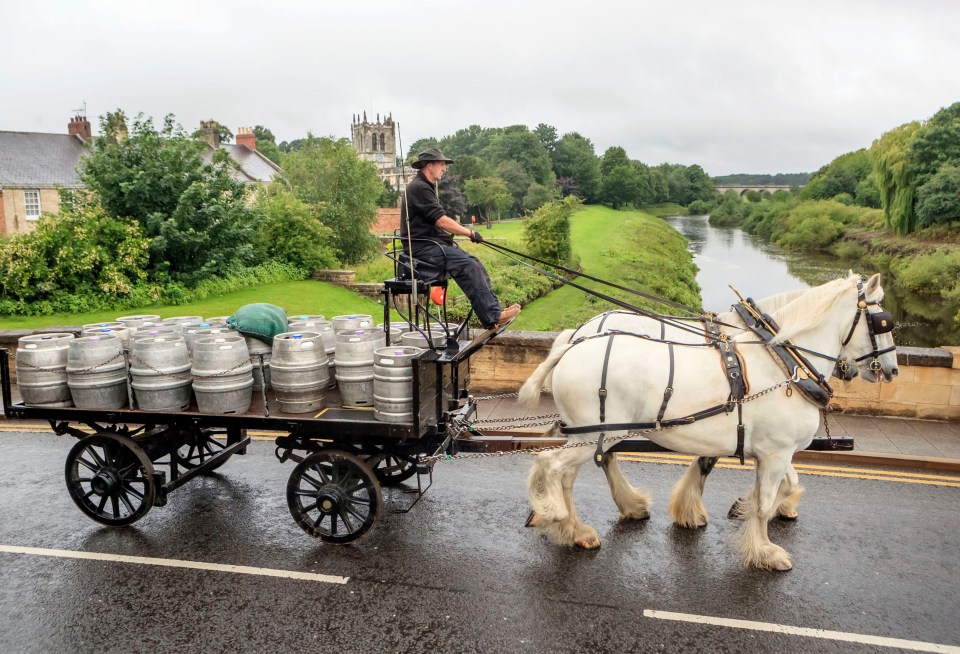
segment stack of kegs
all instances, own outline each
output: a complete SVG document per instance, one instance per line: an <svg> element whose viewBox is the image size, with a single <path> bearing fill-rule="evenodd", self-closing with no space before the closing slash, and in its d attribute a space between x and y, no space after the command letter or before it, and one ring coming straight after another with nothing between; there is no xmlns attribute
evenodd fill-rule
<svg viewBox="0 0 960 654"><path fill-rule="evenodd" d="M413 418L413 381L412 360L424 351L420 348L404 346L391 346L374 350L374 418L386 422L411 422Z"/></svg>
<svg viewBox="0 0 960 654"><path fill-rule="evenodd" d="M402 334L401 341L402 345L416 347L423 349L432 349L427 339L429 339L435 349L441 349L445 348L447 340L447 335L442 327L434 327L429 332L414 330Z"/></svg>
<svg viewBox="0 0 960 654"><path fill-rule="evenodd" d="M200 316L180 316L174 317L166 318L161 321L164 326L172 327L181 332L185 331L186 329L200 324L204 322L203 318Z"/></svg>
<svg viewBox="0 0 960 654"><path fill-rule="evenodd" d="M251 404L253 381L252 366L246 342L241 335L224 335L200 337L194 343L192 373L194 378L193 387L197 400L198 408L201 413L215 414L230 413L239 414L247 412Z"/></svg>
<svg viewBox="0 0 960 654"><path fill-rule="evenodd" d="M134 394L138 407L145 410L187 410L191 404L191 362L184 337L178 334L167 333L163 334L142 336L134 338L130 353L130 370Z"/></svg>
<svg viewBox="0 0 960 654"><path fill-rule="evenodd" d="M134 315L128 316L118 317L116 321L121 323L132 330L145 324L153 324L160 323L161 319L159 315Z"/></svg>
<svg viewBox="0 0 960 654"><path fill-rule="evenodd" d="M374 350L387 346L384 330L373 328L341 331L336 333L336 349L335 354L336 376L343 406L371 406L374 398L373 379Z"/></svg>
<svg viewBox="0 0 960 654"><path fill-rule="evenodd" d="M296 331L277 335L274 339L271 363L271 382L281 413L305 413L321 409L327 392L329 372L327 356L321 334L310 331Z"/></svg>
<svg viewBox="0 0 960 654"><path fill-rule="evenodd" d="M325 320L323 316L316 315L314 316L300 316L295 320L289 323L289 327L291 331L309 331L318 333L321 335L325 352L328 359L329 384L327 388L334 388L336 385L335 372L335 355L336 341L334 328L332 323Z"/></svg>
<svg viewBox="0 0 960 654"><path fill-rule="evenodd" d="M129 347L129 343L132 335L132 329L127 326L124 323L117 321L110 322L94 323L83 325L82 330L82 336L113 333L120 337L125 347Z"/></svg>
<svg viewBox="0 0 960 654"><path fill-rule="evenodd" d="M271 362L272 346L254 337L249 336L245 336L245 338L250 356L250 360L253 367L254 384L253 389L256 392L271 389Z"/></svg>
<svg viewBox="0 0 960 654"><path fill-rule="evenodd" d="M83 337L69 341L66 371L68 384L74 404L79 408L100 409L122 409L127 403L127 362L122 340L115 334L102 334Z"/></svg>
<svg viewBox="0 0 960 654"><path fill-rule="evenodd" d="M27 406L55 407L68 407L73 405L70 390L67 383L67 369L69 343L75 339L72 333L51 333L26 336L19 338L16 356L16 368L17 380L22 400Z"/></svg>
<svg viewBox="0 0 960 654"><path fill-rule="evenodd" d="M343 331L351 331L365 329L370 329L374 327L374 323L371 315L367 314L351 314L349 315L334 316L331 320L335 332L339 333Z"/></svg>
<svg viewBox="0 0 960 654"><path fill-rule="evenodd" d="M237 331L222 325L218 326L206 323L192 326L186 328L183 334L188 351L192 357L194 343L199 338L207 336L234 335L238 334Z"/></svg>

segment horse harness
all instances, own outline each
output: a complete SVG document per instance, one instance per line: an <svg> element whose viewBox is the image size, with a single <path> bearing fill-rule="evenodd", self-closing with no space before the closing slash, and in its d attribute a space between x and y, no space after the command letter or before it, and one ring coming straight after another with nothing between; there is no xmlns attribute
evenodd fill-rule
<svg viewBox="0 0 960 654"><path fill-rule="evenodd" d="M674 342L658 340L668 346L669 373L661 404L655 422L616 423L606 424L607 373L614 339L618 336L628 336L658 341L646 335L616 330L577 339L573 344L599 337L607 337L607 341L598 392L599 402L599 425L569 427L561 422L560 432L567 435L600 432L593 461L601 468L605 464L607 455L602 448L606 431L660 429L688 424L723 413L730 413L736 406L738 415L736 456L744 463L744 443L745 431L742 419L742 403L747 391L747 385L743 375L744 366L734 343L721 333L717 325L709 317L705 317L706 328L717 337L711 343L718 351L731 390L726 402L682 417L666 419L664 417L669 402L674 392L673 386L675 373Z"/></svg>
<svg viewBox="0 0 960 654"><path fill-rule="evenodd" d="M661 339L655 339L647 335L617 330L600 333L606 314L596 334L575 339L572 344L595 338L607 337L599 390L599 424L575 427L560 423L560 432L566 435L600 432L594 459L597 466L605 466L607 455L602 448L606 431L660 429L689 424L708 417L731 412L736 405L738 415L736 456L743 466L745 462L744 446L745 432L742 416L742 407L747 388L743 362L734 342L721 332L712 315L703 315L700 320L704 327L705 345L711 345L717 349L731 391L726 402L679 418L664 419L665 411L674 391L673 387L675 368L673 345L689 345L665 340L665 323L661 323ZM641 423L606 423L606 380L613 341L616 336L632 336L666 344L668 348L669 364L668 379L656 421ZM774 357L785 366L791 381L808 401L824 410L829 403L833 391L826 379L800 352L804 352L840 363L840 357L833 357L786 342L777 345L771 342L779 331L779 327L772 317L763 313L751 298L741 298L741 302L733 307L743 320L747 328L761 338ZM876 336L894 330L894 319L888 311L869 312L869 306L880 306L878 301L867 301L862 280L857 282L858 299L857 311L850 329L841 345L846 347L864 313L872 347L872 352L855 359L855 363L871 358L871 370L880 369L879 356L895 350L895 346L879 350Z"/></svg>

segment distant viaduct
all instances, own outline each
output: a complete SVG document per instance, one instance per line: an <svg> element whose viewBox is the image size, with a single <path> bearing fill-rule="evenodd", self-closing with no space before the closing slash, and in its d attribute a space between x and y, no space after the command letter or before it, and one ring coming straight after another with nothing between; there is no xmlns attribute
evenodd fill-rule
<svg viewBox="0 0 960 654"><path fill-rule="evenodd" d="M734 190L741 196L750 191L762 192L766 191L773 193L780 190L788 191L793 187L790 185L716 185L715 187L718 193L723 194L730 190Z"/></svg>

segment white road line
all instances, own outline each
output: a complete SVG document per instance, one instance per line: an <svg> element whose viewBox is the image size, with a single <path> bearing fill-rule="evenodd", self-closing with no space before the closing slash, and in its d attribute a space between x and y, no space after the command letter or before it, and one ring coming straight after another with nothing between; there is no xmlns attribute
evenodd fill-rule
<svg viewBox="0 0 960 654"><path fill-rule="evenodd" d="M345 577L294 571L182 560L131 556L106 553L40 548L0 545L0 553L21 554L62 558L92 560L202 570L271 577L275 577L335 584L346 584L350 578Z"/></svg>
<svg viewBox="0 0 960 654"><path fill-rule="evenodd" d="M643 610L643 616L650 618L686 622L793 635L887 647L894 647L925 652L960 654L960 647L934 643L868 635L799 627L761 622L652 610Z"/></svg>

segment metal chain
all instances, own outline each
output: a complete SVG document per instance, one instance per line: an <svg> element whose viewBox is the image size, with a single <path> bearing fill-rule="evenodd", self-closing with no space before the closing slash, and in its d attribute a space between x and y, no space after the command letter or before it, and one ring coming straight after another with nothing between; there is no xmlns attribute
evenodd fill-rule
<svg viewBox="0 0 960 654"><path fill-rule="evenodd" d="M507 393L496 395L482 396L480 397L472 398L475 402L497 399L502 399L512 397L518 397L520 393L516 392Z"/></svg>
<svg viewBox="0 0 960 654"><path fill-rule="evenodd" d="M471 424L482 423L498 423L511 422L515 420L538 420L550 418L560 418L559 414L542 414L544 415L528 416L524 416L521 418L514 417L478 419L471 421Z"/></svg>
<svg viewBox="0 0 960 654"><path fill-rule="evenodd" d="M535 454L587 446L599 443L599 436L597 439L553 446L546 446L535 448L489 452L457 454L442 454L429 456L419 455L417 463L433 463L444 460L480 459L527 454ZM613 444L628 438L636 437L659 431L664 431L681 425L675 424L666 426L654 427L639 431L631 431L619 436L604 439L604 444ZM742 404L760 397L790 384L791 380L787 379L756 393L734 402ZM502 431L514 427L489 427L486 431ZM542 424L553 424L552 422ZM461 432L466 431L465 427Z"/></svg>
<svg viewBox="0 0 960 654"><path fill-rule="evenodd" d="M99 369L111 363L124 355L124 351L120 351L119 353L107 360L85 369L74 370L68 371L72 374L80 374ZM19 360L15 362L17 367L22 366L42 371L52 369L49 367L36 366L28 362Z"/></svg>
<svg viewBox="0 0 960 654"><path fill-rule="evenodd" d="M139 357L130 352L130 357L152 371L160 375L165 375L171 379L176 379L190 381L194 380L194 376L185 377L177 375L170 375L162 371L155 368ZM219 377L224 376L238 369L251 362L248 360L244 360L229 369L209 375L202 375L205 377Z"/></svg>

